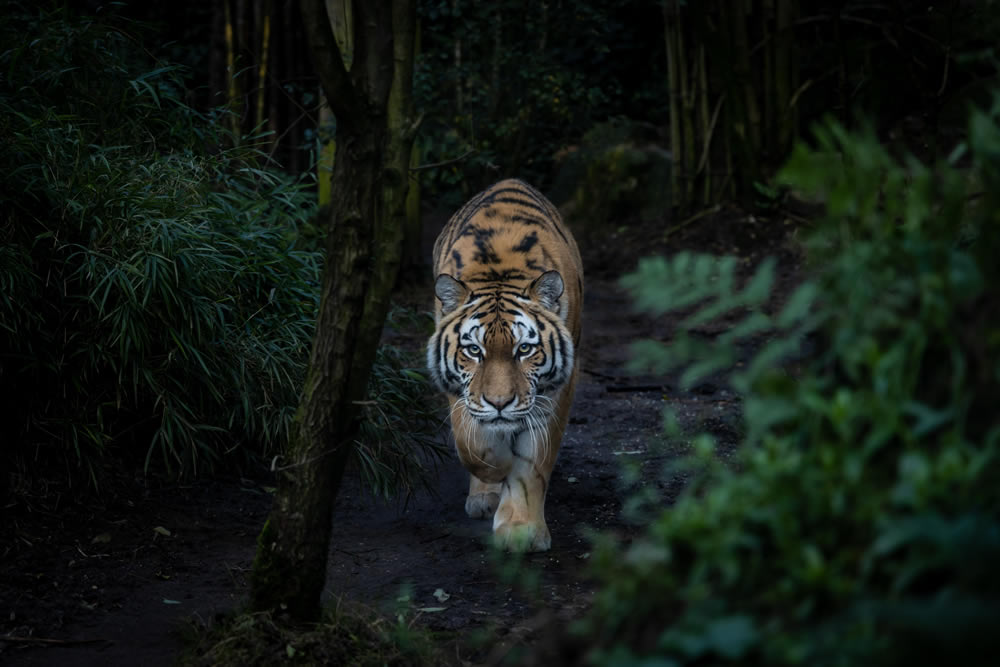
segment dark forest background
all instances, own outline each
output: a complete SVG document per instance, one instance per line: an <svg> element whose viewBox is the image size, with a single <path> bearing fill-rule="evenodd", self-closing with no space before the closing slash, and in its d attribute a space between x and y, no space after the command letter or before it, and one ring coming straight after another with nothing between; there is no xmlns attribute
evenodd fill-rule
<svg viewBox="0 0 1000 667"><path fill-rule="evenodd" d="M993 40L998 16L993 2L795 2L788 0L693 2L645 0L612 0L605 2L424 0L420 2L415 89L417 108L426 114L419 142L420 163L436 163L466 156L461 162L420 174L422 189L433 199L447 198L449 206L498 178L518 175L551 190L564 163L588 136L599 144L602 125L629 124L624 139L671 147L680 189L672 203L687 206L747 194L786 158L794 139L805 136L811 123L829 114L850 125L862 117L874 123L880 136L931 157L950 148L970 102L989 100L983 89L994 77ZM183 66L186 102L199 109L228 108L237 135L264 134L268 155L291 174L311 171L334 122L321 112L321 99L295 2L275 0L213 0L209 2L108 4L91 1L73 3L80 11L119 15L142 23L137 35L150 56Z"/></svg>
<svg viewBox="0 0 1000 667"><path fill-rule="evenodd" d="M703 225L710 236L724 206L734 219L797 227L789 243L805 265L801 282L774 305L775 263L753 265L691 252L607 267L642 311L680 314L670 342L641 341L634 350L635 368L678 375L681 388L721 371L739 403L732 416L740 450L720 458L712 436L681 433L667 411L664 440L679 443L662 475L687 485L670 503L626 468L621 479L639 536L628 542L594 535L591 569L597 589L592 610L566 633L578 654L554 652L602 664L990 664L997 653L1000 433L995 406L1000 386L1000 105L995 98L1000 7L996 2L725 0L500 1L420 0L412 101L424 118L411 158L403 277L424 276L420 215L444 215L486 184L511 175L533 182L554 199L582 237L610 238L606 231L626 224L651 230L660 243L680 225ZM89 0L43 3L4 0L0 31L0 412L0 483L7 498L98 495L123 479L174 479L223 469L262 474L286 446L304 381L319 303L323 253L336 120L323 103L297 2L266 0L111 4ZM353 456L370 488L387 497L426 482L427 464L443 452L420 356L385 345L377 354ZM396 307L389 325L429 327L427 314ZM708 337L700 327L725 317Z"/></svg>
<svg viewBox="0 0 1000 667"><path fill-rule="evenodd" d="M286 437L313 328L325 214L329 201L335 120L322 98L295 1L221 0L182 3L111 3L77 0L49 5L8 1L3 37L5 211L7 385L21 387L3 422L11 463L68 459L95 481L94 454L112 449L136 453L143 462L191 472L228 451L269 453ZM968 109L989 106L996 73L994 43L999 14L993 2L854 2L614 0L605 2L423 0L417 4L413 104L424 119L413 150L402 273L406 281L425 279L420 211L446 215L480 187L513 175L540 185L587 236L613 221L673 230L729 202L751 210L774 210L788 195L772 179L798 140L816 145L810 126L835 121L848 129L868 128L895 155L911 154L928 164L948 156L964 137ZM169 274L178 253L185 254L188 272ZM351 18L330 14L335 25Z"/></svg>

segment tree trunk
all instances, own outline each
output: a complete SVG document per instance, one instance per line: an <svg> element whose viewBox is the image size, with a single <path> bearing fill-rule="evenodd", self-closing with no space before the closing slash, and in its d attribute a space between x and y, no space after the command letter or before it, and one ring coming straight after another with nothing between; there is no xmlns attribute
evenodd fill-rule
<svg viewBox="0 0 1000 667"><path fill-rule="evenodd" d="M728 128L733 166L731 173L734 177L737 195L747 203L751 198L754 182L759 181L760 163L760 116L752 80L752 72L746 22L745 4L741 2L733 3L719 2L722 19L719 24L725 29L724 38L728 50L726 84Z"/></svg>
<svg viewBox="0 0 1000 667"><path fill-rule="evenodd" d="M251 578L251 609L283 611L299 621L317 619L325 580L333 506L358 427L358 402L364 398L400 257L409 160L415 129L411 96L415 7L413 0L367 1L354 4L354 51L350 73L336 45L324 0L302 0L301 6L314 59L327 98L337 120L331 225L327 241L321 303L305 386L278 481L274 505L258 541L258 548Z"/></svg>
<svg viewBox="0 0 1000 667"><path fill-rule="evenodd" d="M423 230L421 212L421 197L419 172L414 170L420 163L422 155L420 145L415 141L410 156L409 187L406 198L403 250L398 281L410 283L419 282L425 279L426 270L422 246ZM418 20L414 33L413 59L417 59L421 52L421 28Z"/></svg>

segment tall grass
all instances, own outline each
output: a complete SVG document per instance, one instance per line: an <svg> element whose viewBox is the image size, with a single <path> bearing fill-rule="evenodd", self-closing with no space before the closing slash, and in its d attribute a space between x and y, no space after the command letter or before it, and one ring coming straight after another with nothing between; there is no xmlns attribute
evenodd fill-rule
<svg viewBox="0 0 1000 667"><path fill-rule="evenodd" d="M96 482L101 462L110 454L176 473L194 473L232 452L268 455L286 439L301 389L319 296L320 254L297 246L295 230L315 213L314 197L295 179L270 167L249 140L231 141L218 120L187 108L175 68L149 62L131 36L138 28L9 3L0 35L0 181L0 350L0 437L9 463L23 470L47 462L68 462Z"/></svg>

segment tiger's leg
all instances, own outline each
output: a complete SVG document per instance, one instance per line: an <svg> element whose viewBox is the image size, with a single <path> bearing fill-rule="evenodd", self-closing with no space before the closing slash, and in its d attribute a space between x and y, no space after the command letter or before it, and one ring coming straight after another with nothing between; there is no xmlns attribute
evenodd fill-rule
<svg viewBox="0 0 1000 667"><path fill-rule="evenodd" d="M483 482L474 475L470 475L470 486L465 505L465 510L470 518L489 518L494 515L500 500L501 484Z"/></svg>
<svg viewBox="0 0 1000 667"><path fill-rule="evenodd" d="M494 516L493 528L495 544L506 550L534 552L549 550L552 540L544 516L544 501L551 470L536 464L530 454L532 446L529 438L519 440L511 472L501 485L500 503Z"/></svg>
<svg viewBox="0 0 1000 667"><path fill-rule="evenodd" d="M508 442L503 439L495 442L483 434L475 423L465 415L464 410L455 409L456 400L450 397L452 429L456 444L456 450L463 465L470 473L470 485L465 507L467 514L472 518L489 518L493 515L499 503L500 495L500 482L508 475L511 464L511 450Z"/></svg>
<svg viewBox="0 0 1000 667"><path fill-rule="evenodd" d="M576 376L575 372L559 398L557 409L543 433L536 430L534 434L529 430L519 435L513 446L513 460L510 472L501 486L500 502L494 517L493 531L496 543L504 549L529 552L546 551L551 547L551 539L544 515L544 503L548 485L555 463L571 405Z"/></svg>

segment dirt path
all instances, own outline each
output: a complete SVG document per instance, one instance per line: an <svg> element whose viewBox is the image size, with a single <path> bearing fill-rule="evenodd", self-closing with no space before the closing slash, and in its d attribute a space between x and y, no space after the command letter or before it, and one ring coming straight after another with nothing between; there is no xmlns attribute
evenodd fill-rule
<svg viewBox="0 0 1000 667"><path fill-rule="evenodd" d="M536 612L525 595L505 580L487 544L491 521L470 520L463 511L468 478L455 459L441 468L439 499L421 493L403 510L379 505L357 495L341 502L333 540L342 547L333 553L328 589L352 599L392 602L407 584L413 608L445 609L422 614L421 622L441 631L491 628L493 637L526 633ZM582 351L583 373L546 504L546 514L552 536L552 551L526 556L524 562L542 574L536 601L568 617L582 610L589 598L591 588L582 579L590 548L584 528L628 530L621 522L617 467L623 457L645 458L650 441L658 436L663 395L661 379L629 377L624 370L627 346L640 319L622 313L623 294L608 280L589 283L585 315L586 335ZM433 595L439 588L450 597L443 602Z"/></svg>
<svg viewBox="0 0 1000 667"><path fill-rule="evenodd" d="M509 583L487 545L491 522L467 519L463 508L468 478L454 459L439 468L439 498L420 492L405 505L382 503L355 489L343 493L337 504L326 594L392 610L405 591L410 599L403 604L419 623L469 639L479 632L487 640L478 648L465 648L463 658L490 663L513 644L529 640L540 615L571 618L587 605L593 587L584 577L589 549L585 529L611 530L627 537L634 529L623 522L618 472L623 459L643 462L644 477L661 485L668 499L680 489L683 480L655 481L665 455L649 451L658 438L665 399L675 405L684 426L708 428L724 443L735 443L738 405L720 384L705 383L691 392L678 392L672 377L630 376L625 369L629 343L644 336L669 340L671 320L636 316L613 278L619 272L607 258L599 255L588 270L581 380L546 505L553 550L523 559L541 575L534 599ZM261 484L244 479L149 489L142 498L122 492L92 506L79 506L52 498L7 506L0 541L0 634L21 637L23 641L0 643L0 663L14 665L170 665L180 647L178 631L192 617L207 623L218 612L234 608L246 595L246 576L254 554L255 540L271 500ZM739 251L739 244L719 235L685 241L717 251ZM753 256L768 251L768 244L758 244Z"/></svg>

